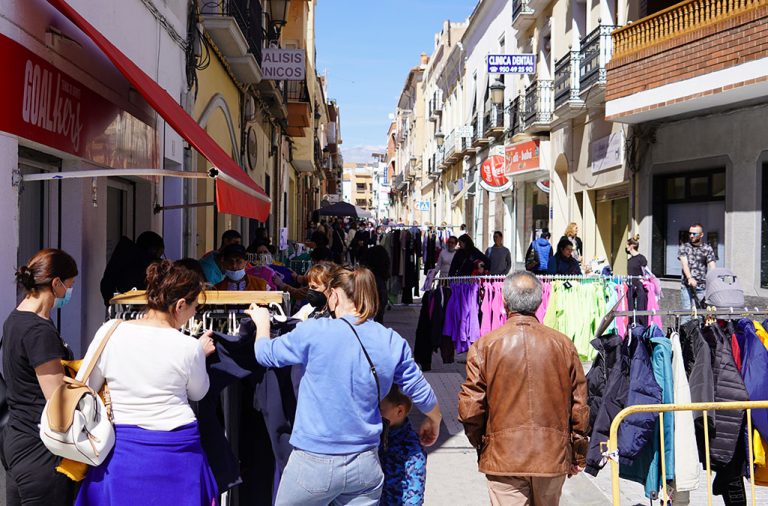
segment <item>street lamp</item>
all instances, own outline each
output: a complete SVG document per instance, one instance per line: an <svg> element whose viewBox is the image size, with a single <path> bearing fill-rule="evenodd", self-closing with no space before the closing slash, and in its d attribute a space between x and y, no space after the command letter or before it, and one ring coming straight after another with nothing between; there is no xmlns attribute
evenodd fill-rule
<svg viewBox="0 0 768 506"><path fill-rule="evenodd" d="M444 134L440 131L439 131L435 133L434 138L438 147L442 147L444 143L445 139L445 134Z"/></svg>
<svg viewBox="0 0 768 506"><path fill-rule="evenodd" d="M505 86L501 81L497 80L490 86L491 103L495 106L499 106L503 105L504 100L504 96Z"/></svg>
<svg viewBox="0 0 768 506"><path fill-rule="evenodd" d="M270 14L270 23L275 40L279 38L281 29L287 24L287 11L289 0L269 0Z"/></svg>
<svg viewBox="0 0 768 506"><path fill-rule="evenodd" d="M415 166L418 160L417 157L413 156L410 159L411 166Z"/></svg>

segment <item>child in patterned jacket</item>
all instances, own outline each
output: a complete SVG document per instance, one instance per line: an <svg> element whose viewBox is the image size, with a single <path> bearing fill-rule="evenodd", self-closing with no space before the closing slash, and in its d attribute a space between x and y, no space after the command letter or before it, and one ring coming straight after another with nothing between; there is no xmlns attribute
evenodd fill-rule
<svg viewBox="0 0 768 506"><path fill-rule="evenodd" d="M411 399L401 392L397 385L393 385L389 393L381 402L381 414L389 423L389 430L387 448L380 448L379 453L382 468L385 478L380 504L385 506L414 505L422 505L424 501L427 456L425 449L421 445L417 434L412 427L408 418L412 405Z"/></svg>

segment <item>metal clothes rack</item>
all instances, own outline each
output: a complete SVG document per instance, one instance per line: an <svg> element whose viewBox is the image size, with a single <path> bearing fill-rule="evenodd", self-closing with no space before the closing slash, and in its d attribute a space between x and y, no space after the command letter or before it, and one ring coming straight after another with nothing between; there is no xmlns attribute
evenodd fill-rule
<svg viewBox="0 0 768 506"><path fill-rule="evenodd" d="M587 275L537 275L536 277L543 281L609 281L614 280L620 282L629 281L635 279L643 279L643 276L609 276ZM480 280L493 280L498 281L503 280L508 276L504 275L479 275L477 276L460 276L436 277L432 282L470 282Z"/></svg>
<svg viewBox="0 0 768 506"><path fill-rule="evenodd" d="M756 307L752 309L746 308L727 308L727 309L712 307L714 308L683 310L638 310L614 311L610 313L617 317L650 316L689 316L693 317L704 316L716 316L733 317L759 315L768 315L768 308L762 309Z"/></svg>

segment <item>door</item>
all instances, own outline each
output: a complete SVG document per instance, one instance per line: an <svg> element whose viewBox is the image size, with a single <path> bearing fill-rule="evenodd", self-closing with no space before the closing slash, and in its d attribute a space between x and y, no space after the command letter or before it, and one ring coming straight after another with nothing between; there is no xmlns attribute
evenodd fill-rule
<svg viewBox="0 0 768 506"><path fill-rule="evenodd" d="M610 252L611 258L610 262L616 274L623 275L627 275L627 256L624 250L629 231L629 198L621 198L612 201L612 208L611 239Z"/></svg>
<svg viewBox="0 0 768 506"><path fill-rule="evenodd" d="M131 239L135 240L134 217L134 201L135 189L133 183L124 180L113 178L109 178L107 184L107 235L106 258L108 262L115 248L121 237L126 236Z"/></svg>

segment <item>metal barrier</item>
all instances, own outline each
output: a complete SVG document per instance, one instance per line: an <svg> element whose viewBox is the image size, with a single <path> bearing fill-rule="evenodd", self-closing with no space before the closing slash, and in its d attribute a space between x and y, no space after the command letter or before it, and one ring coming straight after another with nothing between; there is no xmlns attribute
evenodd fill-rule
<svg viewBox="0 0 768 506"><path fill-rule="evenodd" d="M745 410L747 418L747 438L750 482L751 488L752 505L756 506L754 467L752 409L768 409L768 401L745 401L743 402L721 402L678 404L636 405L627 407L617 414L611 424L609 436L607 457L611 464L612 500L615 506L620 505L619 467L618 456L618 432L619 426L626 417L638 413L659 413L660 441L661 485L661 492L662 504L667 504L669 497L667 493L664 430L664 413L680 411L701 411L704 417L703 426L705 449L705 460L707 479L707 505L712 506L712 499L708 417L708 411L731 410Z"/></svg>

